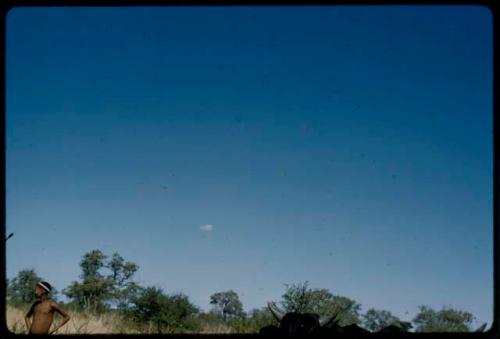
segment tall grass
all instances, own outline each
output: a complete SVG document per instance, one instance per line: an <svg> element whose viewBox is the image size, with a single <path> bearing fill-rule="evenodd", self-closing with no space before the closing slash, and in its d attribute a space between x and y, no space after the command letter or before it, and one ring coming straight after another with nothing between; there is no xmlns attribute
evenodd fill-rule
<svg viewBox="0 0 500 339"><path fill-rule="evenodd" d="M122 321L121 317L117 314L109 313L98 315L90 315L79 312L70 311L71 318L69 322L54 334L100 334L123 333L138 333L134 329L128 326L126 322ZM30 306L25 307L25 308L8 305L6 311L7 325L9 330L14 333L19 334L27 333L24 317L29 307ZM53 326L61 321L62 319L57 313L54 318Z"/></svg>
<svg viewBox="0 0 500 339"><path fill-rule="evenodd" d="M88 314L73 310L67 310L71 317L69 322L54 334L134 334L139 333L152 334L156 333L152 326L144 326L139 329L123 319L119 314L110 312L99 315ZM24 317L30 306L21 307L17 306L7 305L6 314L8 329L12 332L18 334L26 334L27 332ZM198 331L195 333L212 334L221 334L238 333L238 330L219 321L215 321L211 319L204 319L201 317L197 319ZM54 318L54 322L53 327L63 319L57 313Z"/></svg>

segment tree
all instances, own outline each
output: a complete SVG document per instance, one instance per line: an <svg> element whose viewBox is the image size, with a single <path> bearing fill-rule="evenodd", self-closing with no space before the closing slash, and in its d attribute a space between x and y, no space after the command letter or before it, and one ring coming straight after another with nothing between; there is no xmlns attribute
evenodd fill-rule
<svg viewBox="0 0 500 339"><path fill-rule="evenodd" d="M37 274L34 269L26 269L18 272L17 276L12 279L9 283L7 289L7 299L10 303L18 305L32 304L36 300L36 296L34 292L34 288L36 284L43 280Z"/></svg>
<svg viewBox="0 0 500 339"><path fill-rule="evenodd" d="M100 273L100 269L105 266L105 262L106 256L99 250L93 250L83 255L81 262L80 260L80 265L82 272L81 278L83 279L91 277L98 278L103 278L102 274Z"/></svg>
<svg viewBox="0 0 500 339"><path fill-rule="evenodd" d="M178 293L167 296L167 303L166 307L167 321L168 326L172 331L177 332L183 332L187 330L193 329L194 324L193 321L193 317L199 312L199 308L192 304L188 297L181 293Z"/></svg>
<svg viewBox="0 0 500 339"><path fill-rule="evenodd" d="M412 321L416 326L416 332L467 332L471 331L471 325L474 318L471 313L450 308L444 308L440 311L436 311L430 307L426 306L419 306L419 312Z"/></svg>
<svg viewBox="0 0 500 339"><path fill-rule="evenodd" d="M170 332L180 332L188 330L193 327L193 316L200 310L189 301L188 297L182 294L176 294L169 296L164 293L160 288L152 287L140 288L137 295L131 297L131 305L126 314L128 318L134 321L138 326L143 328L145 325L149 325L149 334L152 327L157 333Z"/></svg>
<svg viewBox="0 0 500 339"><path fill-rule="evenodd" d="M390 311L384 310L378 310L371 308L366 313L363 317L363 326L367 329L373 332L376 332L385 327L392 325L401 326L401 320L397 317L393 315Z"/></svg>
<svg viewBox="0 0 500 339"><path fill-rule="evenodd" d="M117 305L122 308L127 306L132 296L138 290L138 285L131 280L131 279L139 267L138 265L129 261L125 262L124 258L115 252L109 261L106 266L111 270L111 274L107 277L113 281L112 292L111 291L113 302Z"/></svg>
<svg viewBox="0 0 500 339"><path fill-rule="evenodd" d="M286 291L282 296L282 304L286 312L311 313L315 313L322 316L330 317L338 313L339 325L343 326L360 322L359 313L361 305L349 298L342 296L335 296L328 289L309 288L307 280L305 283L286 285Z"/></svg>
<svg viewBox="0 0 500 339"><path fill-rule="evenodd" d="M106 256L99 250L93 250L83 255L80 265L82 272L80 276L81 282L74 281L63 291L66 296L71 299L76 306L82 309L93 312L101 312L107 309L106 301L111 297L113 283L111 279L106 279L100 271L105 265Z"/></svg>
<svg viewBox="0 0 500 339"><path fill-rule="evenodd" d="M162 325L162 310L167 301L166 302L167 297L162 290L154 287L149 287L144 289L142 288L138 291L138 295L132 297L131 306L128 310L128 316L138 324L151 323L155 324L159 333Z"/></svg>
<svg viewBox="0 0 500 339"><path fill-rule="evenodd" d="M221 314L224 321L228 319L240 318L244 315L242 304L237 293L232 290L221 292L210 295L210 304L214 305L216 311Z"/></svg>
<svg viewBox="0 0 500 339"><path fill-rule="evenodd" d="M112 283L108 280L104 279L97 279L93 277L85 279L82 283L74 281L64 291L66 296L71 299L72 303L79 308L94 313L100 313L105 311L110 308L105 302L110 299Z"/></svg>
<svg viewBox="0 0 500 339"><path fill-rule="evenodd" d="M117 306L126 307L132 294L137 290L137 285L130 280L139 267L135 264L130 262L126 262L118 253L114 253L110 259L99 250L93 250L83 255L80 265L82 272L80 276L81 282L74 281L64 291L65 295L68 296L77 307L93 312L101 312L106 310L113 304ZM107 268L108 272L104 272Z"/></svg>
<svg viewBox="0 0 500 339"><path fill-rule="evenodd" d="M338 312L340 321L339 320L339 325L344 326L352 324L360 324L360 313L361 305L356 302L348 297L335 295L332 299L332 304L334 312Z"/></svg>
<svg viewBox="0 0 500 339"><path fill-rule="evenodd" d="M316 313L320 315L332 315L334 311L332 303L334 295L326 289L313 289L309 288L307 280L305 283L301 283L289 285L286 285L286 291L282 296L282 304L286 312L311 313Z"/></svg>

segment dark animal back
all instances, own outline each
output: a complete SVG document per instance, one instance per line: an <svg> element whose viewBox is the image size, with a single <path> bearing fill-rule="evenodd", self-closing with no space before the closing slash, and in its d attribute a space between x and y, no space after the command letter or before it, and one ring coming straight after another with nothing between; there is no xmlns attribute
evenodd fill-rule
<svg viewBox="0 0 500 339"><path fill-rule="evenodd" d="M407 331L400 327L395 325L390 325L388 326L383 328L376 332L381 333L400 333L407 332Z"/></svg>

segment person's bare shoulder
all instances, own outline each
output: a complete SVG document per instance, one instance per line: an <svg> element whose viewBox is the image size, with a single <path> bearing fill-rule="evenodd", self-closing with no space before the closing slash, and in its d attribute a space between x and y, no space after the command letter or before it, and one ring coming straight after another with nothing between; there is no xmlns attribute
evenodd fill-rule
<svg viewBox="0 0 500 339"><path fill-rule="evenodd" d="M61 314L61 315L69 317L69 314L61 308L62 307L55 302L56 301L51 300L50 303L50 307L54 310Z"/></svg>
<svg viewBox="0 0 500 339"><path fill-rule="evenodd" d="M56 302L53 300L48 301L50 302L50 307L53 308L60 308L60 305Z"/></svg>

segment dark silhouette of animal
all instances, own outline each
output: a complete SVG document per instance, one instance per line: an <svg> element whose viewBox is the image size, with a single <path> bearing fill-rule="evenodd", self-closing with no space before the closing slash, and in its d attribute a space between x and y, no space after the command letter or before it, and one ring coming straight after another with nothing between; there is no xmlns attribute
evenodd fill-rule
<svg viewBox="0 0 500 339"><path fill-rule="evenodd" d="M287 336L318 335L326 335L331 336L337 334L365 334L371 332L355 324L344 326L339 326L339 315L338 313L330 317L321 317L317 314L311 313L307 313L289 312L285 314L273 303L268 303L268 307L272 314L279 323L279 326L270 325L261 328L259 333L262 335L271 336L283 335ZM395 325L389 325L378 332L390 333L407 332L407 330Z"/></svg>
<svg viewBox="0 0 500 339"><path fill-rule="evenodd" d="M279 323L279 327L272 325L266 326L260 329L260 334L269 335L306 335L316 333L325 321L325 319L320 319L319 315L312 313L307 313L289 312L285 314L280 310L277 307L274 303L268 303L268 307L272 314Z"/></svg>
<svg viewBox="0 0 500 339"><path fill-rule="evenodd" d="M407 329L404 328L399 326L394 325L390 325L388 326L383 328L376 332L385 333L400 333L407 332Z"/></svg>

